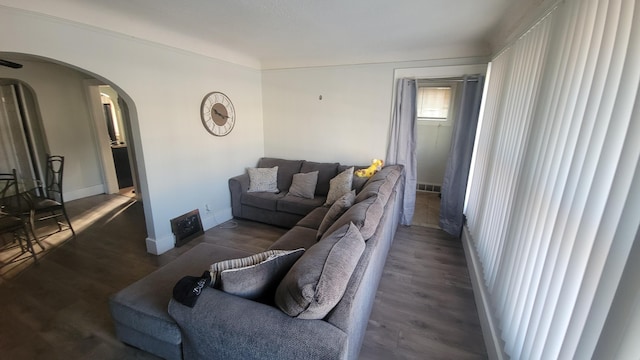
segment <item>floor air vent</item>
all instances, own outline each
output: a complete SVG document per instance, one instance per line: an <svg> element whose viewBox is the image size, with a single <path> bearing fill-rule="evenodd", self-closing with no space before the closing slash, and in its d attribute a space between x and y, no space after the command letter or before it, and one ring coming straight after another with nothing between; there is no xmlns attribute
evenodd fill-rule
<svg viewBox="0 0 640 360"><path fill-rule="evenodd" d="M175 235L176 245L178 247L182 245L204 233L198 208L192 211L170 220L173 234Z"/></svg>
<svg viewBox="0 0 640 360"><path fill-rule="evenodd" d="M441 191L441 185L422 183L417 183L416 186L416 190L419 191L431 192L440 193Z"/></svg>

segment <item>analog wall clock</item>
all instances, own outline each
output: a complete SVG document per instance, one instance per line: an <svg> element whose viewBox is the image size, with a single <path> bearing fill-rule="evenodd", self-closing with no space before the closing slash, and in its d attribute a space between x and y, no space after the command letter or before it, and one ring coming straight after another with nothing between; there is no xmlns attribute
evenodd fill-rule
<svg viewBox="0 0 640 360"><path fill-rule="evenodd" d="M234 107L230 99L224 94L220 92L211 92L204 97L201 106L201 119L204 126L210 134L217 136L224 136L230 133L235 125L236 115Z"/></svg>

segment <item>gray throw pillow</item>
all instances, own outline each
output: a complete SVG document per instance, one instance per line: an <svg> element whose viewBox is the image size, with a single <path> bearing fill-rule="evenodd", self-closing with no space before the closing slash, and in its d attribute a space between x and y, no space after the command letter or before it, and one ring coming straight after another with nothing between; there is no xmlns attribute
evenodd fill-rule
<svg viewBox="0 0 640 360"><path fill-rule="evenodd" d="M287 195L296 196L311 199L313 199L315 192L318 179L318 175L319 171L314 171L307 173L298 173L293 175L293 179Z"/></svg>
<svg viewBox="0 0 640 360"><path fill-rule="evenodd" d="M318 241L322 236L337 219L354 204L355 198L355 190L352 190L341 197L333 203L325 215L318 229L316 237Z"/></svg>
<svg viewBox="0 0 640 360"><path fill-rule="evenodd" d="M344 165L340 165L338 171L338 172L342 172L350 167L354 167L354 175L352 181L352 189L356 190L356 194L358 194L365 184L369 179L364 177L355 176L355 172L360 169L365 169L369 167L367 166L360 166Z"/></svg>
<svg viewBox="0 0 640 360"><path fill-rule="evenodd" d="M248 172L250 180L250 184L248 192L268 192L275 193L279 192L277 185L277 178L278 166L270 168L248 168Z"/></svg>
<svg viewBox="0 0 640 360"><path fill-rule="evenodd" d="M338 304L345 292L351 276L356 267L365 248L365 243L359 231L352 223L341 228L326 238L310 247L291 268L277 288L275 298L276 305L284 312L290 316L302 319L322 319Z"/></svg>
<svg viewBox="0 0 640 360"><path fill-rule="evenodd" d="M339 218L329 228L322 237L327 237L333 232L347 224L352 223L358 228L363 238L366 241L372 236L380 223L384 211L384 207L378 197L370 197L361 202L357 202L352 206ZM321 238L320 242L324 241Z"/></svg>
<svg viewBox="0 0 640 360"><path fill-rule="evenodd" d="M267 300L272 299L275 289L292 266L304 252L304 248L289 251L283 250L272 250L257 254L246 258L229 260L212 265L212 267L219 271L215 277L212 273L212 279L216 282L214 286L225 292L245 298L255 300ZM239 264L249 264L235 267L233 266ZM230 268L219 270L222 267L230 267Z"/></svg>
<svg viewBox="0 0 640 360"><path fill-rule="evenodd" d="M354 168L350 167L337 175L332 179L330 181L330 186L326 201L324 205L327 206L331 205L338 199L345 194L351 191Z"/></svg>

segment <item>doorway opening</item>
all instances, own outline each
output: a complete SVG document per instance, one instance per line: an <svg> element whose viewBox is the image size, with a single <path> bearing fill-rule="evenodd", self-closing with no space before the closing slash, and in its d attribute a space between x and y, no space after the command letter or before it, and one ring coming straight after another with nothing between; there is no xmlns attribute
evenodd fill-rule
<svg viewBox="0 0 640 360"><path fill-rule="evenodd" d="M24 65L17 69L0 67L0 156L0 172L11 173L15 168L24 190L35 184L45 183L46 154L64 156L64 202L68 205L79 199L84 205L68 213L74 228L79 235L86 228L100 220L111 221L125 209L141 200L134 145L135 138L131 119L135 120L135 102L115 84L97 75L72 65L33 55L0 52L2 58ZM46 223L36 229L36 234L45 245L38 257L62 244L71 238L68 232L50 233ZM18 268L3 266L0 276L4 276L9 269ZM117 196L127 189L129 197ZM18 264L28 266L30 262L26 261ZM123 160L115 160L119 154ZM37 186L32 190L39 191Z"/></svg>
<svg viewBox="0 0 640 360"><path fill-rule="evenodd" d="M121 99L115 89L108 85L99 85L100 97L111 150L118 188L118 193L135 198L134 176L135 170L133 170L131 165L132 161L129 149L129 138L127 128L128 119L125 119L126 112L122 109L127 105Z"/></svg>
<svg viewBox="0 0 640 360"><path fill-rule="evenodd" d="M453 133L453 128L461 100L461 91L458 91L458 85L463 78L434 78L416 80L417 132L416 157L417 161L416 186L416 203L412 225L422 226L439 229L440 205L440 196Z"/></svg>

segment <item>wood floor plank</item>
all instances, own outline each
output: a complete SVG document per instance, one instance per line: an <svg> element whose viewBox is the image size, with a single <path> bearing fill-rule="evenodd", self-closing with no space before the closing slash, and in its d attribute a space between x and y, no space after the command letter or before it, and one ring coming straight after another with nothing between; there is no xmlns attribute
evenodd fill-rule
<svg viewBox="0 0 640 360"><path fill-rule="evenodd" d="M140 203L118 199L112 209L104 207L114 196L100 195L71 202L67 205L74 224L80 225L77 238L47 245L47 251L41 255L40 265L28 266L10 277L3 277L0 289L0 359L157 359L152 355L123 344L116 339L108 307L108 297L114 293L171 261L203 241L251 252L263 251L285 233L285 229L243 220L236 220L222 224L180 247L158 256L146 253L143 209ZM418 226L399 228L384 268L360 355L360 359L486 359L486 354L462 247L459 241L436 229Z"/></svg>
<svg viewBox="0 0 640 360"><path fill-rule="evenodd" d="M483 359L487 357L462 247L459 241L436 229L417 226L399 228L387 259L365 337L361 358L369 360L387 358L404 359ZM394 341L382 341L389 338Z"/></svg>

